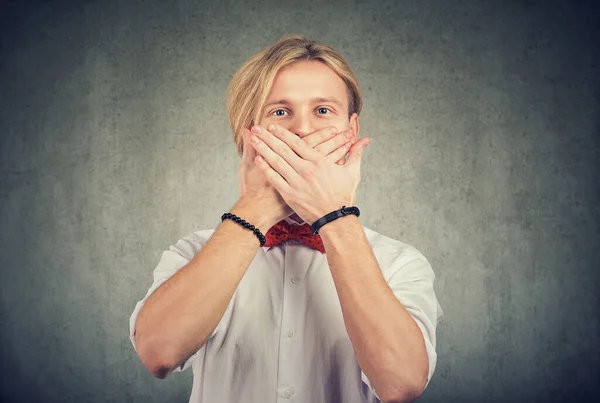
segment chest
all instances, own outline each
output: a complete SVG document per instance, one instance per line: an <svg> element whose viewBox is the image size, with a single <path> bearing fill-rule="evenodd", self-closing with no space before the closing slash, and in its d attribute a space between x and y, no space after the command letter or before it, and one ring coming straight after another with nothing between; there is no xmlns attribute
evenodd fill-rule
<svg viewBox="0 0 600 403"><path fill-rule="evenodd" d="M260 250L240 282L228 309L223 319L225 332L221 332L221 336L226 336L221 342L222 349L233 359L251 361L272 361L281 356L301 358L327 355L327 361L346 358L355 356L346 329L336 288L328 266L326 256L300 244L292 243L285 243L262 254Z"/></svg>

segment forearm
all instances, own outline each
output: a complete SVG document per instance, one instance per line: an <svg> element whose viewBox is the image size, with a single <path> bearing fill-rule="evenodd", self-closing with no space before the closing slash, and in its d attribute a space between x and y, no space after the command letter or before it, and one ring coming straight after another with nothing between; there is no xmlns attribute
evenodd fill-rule
<svg viewBox="0 0 600 403"><path fill-rule="evenodd" d="M140 312L136 322L135 342L138 353L142 362L155 376L162 378L186 360L203 346L220 321L239 283L258 250L260 243L255 234L232 220L227 219L220 223L211 237L196 256L150 295ZM268 224L250 209L238 202L230 211L258 227L265 234Z"/></svg>
<svg viewBox="0 0 600 403"><path fill-rule="evenodd" d="M352 214L326 224L319 231L324 244L329 265L338 294L347 331L354 348L358 363L367 376L382 399L389 400L410 400L419 396L426 382L428 371L428 362L422 333L414 320L398 300L388 286L357 217Z"/></svg>

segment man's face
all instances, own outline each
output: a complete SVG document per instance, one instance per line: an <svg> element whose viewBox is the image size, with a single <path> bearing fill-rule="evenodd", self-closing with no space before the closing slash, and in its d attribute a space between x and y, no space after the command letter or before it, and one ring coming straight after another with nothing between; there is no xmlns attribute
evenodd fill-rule
<svg viewBox="0 0 600 403"><path fill-rule="evenodd" d="M330 126L335 126L339 132L349 128L352 123L356 137L357 131L357 115L353 114L349 120L348 115L348 95L347 88L343 80L331 69L321 62L317 61L301 61L285 67L278 72L276 76L261 116L260 123L263 126L273 123L280 125L296 135L303 137L319 129Z"/></svg>
<svg viewBox="0 0 600 403"><path fill-rule="evenodd" d="M348 119L348 95L347 88L343 80L332 70L320 61L301 61L285 67L278 72L275 79L258 123L264 127L271 123L279 125L302 138L320 129L331 126L335 126L338 132L345 130L352 126L354 138L358 136L358 117L356 112ZM295 213L289 218L300 224L306 223Z"/></svg>

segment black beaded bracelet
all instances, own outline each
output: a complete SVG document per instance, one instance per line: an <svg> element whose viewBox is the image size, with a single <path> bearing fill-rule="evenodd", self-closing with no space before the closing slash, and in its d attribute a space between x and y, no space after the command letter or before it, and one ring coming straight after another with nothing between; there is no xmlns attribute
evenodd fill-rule
<svg viewBox="0 0 600 403"><path fill-rule="evenodd" d="M253 225L247 222L236 215L228 212L223 214L221 218L222 222L226 219L230 219L251 230L258 238L260 242L260 246L262 246L266 243L266 239L260 230Z"/></svg>

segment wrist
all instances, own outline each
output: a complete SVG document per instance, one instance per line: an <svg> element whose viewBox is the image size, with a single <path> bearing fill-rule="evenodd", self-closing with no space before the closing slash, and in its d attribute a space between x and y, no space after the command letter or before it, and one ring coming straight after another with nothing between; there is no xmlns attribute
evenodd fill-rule
<svg viewBox="0 0 600 403"><path fill-rule="evenodd" d="M254 206L255 204L250 201L244 200L239 200L232 208L230 211L232 213L249 223L253 225L260 230L263 235L271 228L273 224L269 222L267 218L262 214L256 210Z"/></svg>

